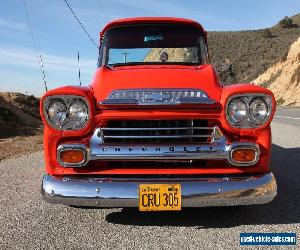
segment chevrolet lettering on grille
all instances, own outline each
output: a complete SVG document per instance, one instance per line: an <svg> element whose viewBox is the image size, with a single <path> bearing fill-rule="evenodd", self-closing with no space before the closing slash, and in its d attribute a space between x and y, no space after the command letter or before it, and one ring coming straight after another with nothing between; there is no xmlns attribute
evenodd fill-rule
<svg viewBox="0 0 300 250"><path fill-rule="evenodd" d="M220 159L227 159L227 152L230 148L221 144L217 143L214 145L210 144L194 145L187 145L165 146L156 146L158 145L150 146L115 146L99 145L91 147L90 156L90 160L105 159L130 159L134 160L141 159L192 159L205 159L209 158Z"/></svg>
<svg viewBox="0 0 300 250"><path fill-rule="evenodd" d="M169 146L161 147L154 146L150 147L148 146L142 147L134 147L130 146L126 147L110 147L104 146L106 147L100 147L100 151L101 150L104 152L133 152L133 151L137 153L140 152L186 152L201 152L201 148L205 148L204 147L198 146L179 146L175 147L173 146L167 147Z"/></svg>
<svg viewBox="0 0 300 250"><path fill-rule="evenodd" d="M148 94L145 96L145 100L153 100L155 102L160 102L164 100L169 100L171 99L171 95L169 94L165 94L162 92L153 92L153 94Z"/></svg>

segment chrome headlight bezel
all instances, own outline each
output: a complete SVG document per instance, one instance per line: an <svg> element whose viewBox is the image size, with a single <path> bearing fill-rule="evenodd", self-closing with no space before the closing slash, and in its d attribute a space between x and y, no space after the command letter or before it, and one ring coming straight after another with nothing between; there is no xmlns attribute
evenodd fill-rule
<svg viewBox="0 0 300 250"><path fill-rule="evenodd" d="M52 95L54 96L49 96L44 100L43 105L43 112L45 119L49 125L51 127L57 130L61 130L76 131L85 128L90 118L90 106L88 101L83 96L71 95ZM65 113L65 117L64 121L61 122L61 124L57 123L54 122L49 115L49 109L51 105L56 102L61 102L65 105L66 109ZM76 103L80 103L85 108L86 114L83 119L81 123L73 119L71 119L70 114L70 107Z"/></svg>
<svg viewBox="0 0 300 250"><path fill-rule="evenodd" d="M226 112L226 119L227 121L232 127L237 128L257 128L262 126L268 122L272 114L273 107L272 98L270 95L261 93L251 93L247 94L240 94L234 95L227 99L225 114ZM234 122L231 118L229 112L229 107L231 102L235 100L236 99L241 99L246 103L247 109L247 117L241 122ZM266 112L266 115L264 119L258 122L257 120L253 118L254 112L255 111L251 109L251 103L255 100L262 100L262 104L263 102L266 106L267 108Z"/></svg>
<svg viewBox="0 0 300 250"><path fill-rule="evenodd" d="M240 124L243 124L249 115L249 104L241 97L235 97L237 98L232 98L228 103L227 114L227 115L230 120L232 124L236 124L236 126ZM238 105L240 107L244 106L242 107L244 108L236 111L239 111L234 114L236 115L231 117L228 111L232 110L230 108L231 104L235 104L234 103L236 104L232 106L237 108L237 107L237 103L241 105ZM238 117L239 115L240 117L240 118Z"/></svg>

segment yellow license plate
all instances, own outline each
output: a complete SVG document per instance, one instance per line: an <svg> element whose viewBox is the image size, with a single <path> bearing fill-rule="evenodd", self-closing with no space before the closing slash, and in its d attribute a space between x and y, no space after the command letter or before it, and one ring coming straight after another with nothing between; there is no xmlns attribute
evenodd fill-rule
<svg viewBox="0 0 300 250"><path fill-rule="evenodd" d="M181 184L140 184L139 187L139 211L160 211L177 210L181 210Z"/></svg>

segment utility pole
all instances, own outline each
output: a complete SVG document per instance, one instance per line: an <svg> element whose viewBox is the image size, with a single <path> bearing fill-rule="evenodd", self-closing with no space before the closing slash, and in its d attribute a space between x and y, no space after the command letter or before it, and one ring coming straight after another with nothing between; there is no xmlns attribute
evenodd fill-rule
<svg viewBox="0 0 300 250"><path fill-rule="evenodd" d="M79 50L78 52L78 58L77 56L78 62L78 71L79 85L81 86L82 85L81 80L80 64L79 62L80 60Z"/></svg>
<svg viewBox="0 0 300 250"><path fill-rule="evenodd" d="M128 56L129 52L124 51L126 52L122 52L122 53L124 56L124 63L127 63L127 54Z"/></svg>

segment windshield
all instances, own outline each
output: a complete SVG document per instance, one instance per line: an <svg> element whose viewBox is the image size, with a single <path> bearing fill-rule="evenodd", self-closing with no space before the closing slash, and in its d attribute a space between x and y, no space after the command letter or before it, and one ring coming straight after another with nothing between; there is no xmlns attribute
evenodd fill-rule
<svg viewBox="0 0 300 250"><path fill-rule="evenodd" d="M207 51L206 44L201 31L193 26L183 25L132 25L128 26L123 26L111 29L106 32L101 46L99 60L99 66L105 65L114 66L130 65L149 64L177 64L198 65L208 63L207 56Z"/></svg>

